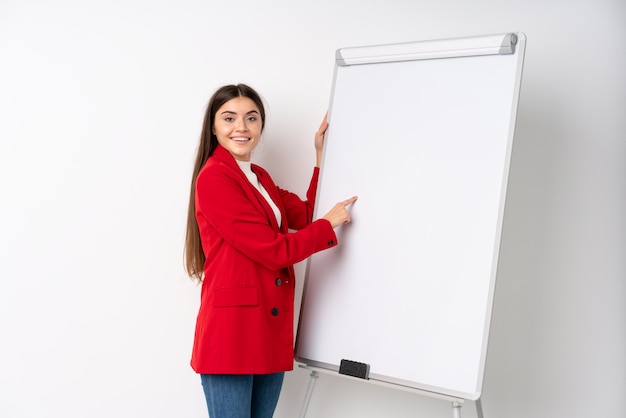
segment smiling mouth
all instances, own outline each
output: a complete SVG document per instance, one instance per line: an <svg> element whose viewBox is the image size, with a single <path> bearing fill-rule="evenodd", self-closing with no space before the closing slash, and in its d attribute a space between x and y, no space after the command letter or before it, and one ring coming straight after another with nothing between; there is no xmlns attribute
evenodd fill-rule
<svg viewBox="0 0 626 418"><path fill-rule="evenodd" d="M236 142L248 142L250 139L251 138L241 137L233 137L232 140Z"/></svg>

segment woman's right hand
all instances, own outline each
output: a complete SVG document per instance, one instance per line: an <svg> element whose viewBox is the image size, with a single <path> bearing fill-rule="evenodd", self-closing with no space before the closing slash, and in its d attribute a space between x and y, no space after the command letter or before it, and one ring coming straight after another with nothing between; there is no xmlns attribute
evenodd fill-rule
<svg viewBox="0 0 626 418"><path fill-rule="evenodd" d="M357 200L357 196L353 196L353 197L338 203L325 215L321 218L328 220L331 224L333 228L335 228L342 224L349 223L351 220L349 211L346 208Z"/></svg>

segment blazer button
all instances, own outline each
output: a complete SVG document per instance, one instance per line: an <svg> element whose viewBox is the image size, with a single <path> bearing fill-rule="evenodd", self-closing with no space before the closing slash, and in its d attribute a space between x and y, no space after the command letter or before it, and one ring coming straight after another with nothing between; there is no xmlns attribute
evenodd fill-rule
<svg viewBox="0 0 626 418"><path fill-rule="evenodd" d="M328 240L328 246L332 246L334 244L334 240L330 240L329 242Z"/></svg>
<svg viewBox="0 0 626 418"><path fill-rule="evenodd" d="M280 286L281 284L282 283L280 278L276 278L275 282L276 286Z"/></svg>
<svg viewBox="0 0 626 418"><path fill-rule="evenodd" d="M274 316L276 316L280 313L279 312L278 308L274 308L271 310L271 314Z"/></svg>

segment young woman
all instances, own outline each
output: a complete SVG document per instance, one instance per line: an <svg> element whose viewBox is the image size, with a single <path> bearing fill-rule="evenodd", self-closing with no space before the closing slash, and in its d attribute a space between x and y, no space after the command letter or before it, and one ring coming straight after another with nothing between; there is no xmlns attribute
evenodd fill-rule
<svg viewBox="0 0 626 418"><path fill-rule="evenodd" d="M265 125L265 110L260 96L246 84L221 86L211 97L205 116L191 184L185 252L185 266L189 275L202 283L200 308L197 318L191 366L201 377L210 418L271 418L275 409L285 372L293 368L293 344L295 275L293 265L319 251L334 247L338 244L334 228L351 220L347 207L355 201L356 196L338 203L323 217L314 221L312 217L325 132L328 124L325 118L315 136L317 163L304 201L294 194L277 187L264 169L250 162L252 152L259 142Z"/></svg>

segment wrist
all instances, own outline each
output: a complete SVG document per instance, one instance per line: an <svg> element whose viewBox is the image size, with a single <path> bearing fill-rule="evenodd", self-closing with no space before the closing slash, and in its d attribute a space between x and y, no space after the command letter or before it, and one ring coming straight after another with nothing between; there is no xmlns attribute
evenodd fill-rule
<svg viewBox="0 0 626 418"><path fill-rule="evenodd" d="M322 158L322 151L320 150L316 150L316 167L320 167Z"/></svg>

